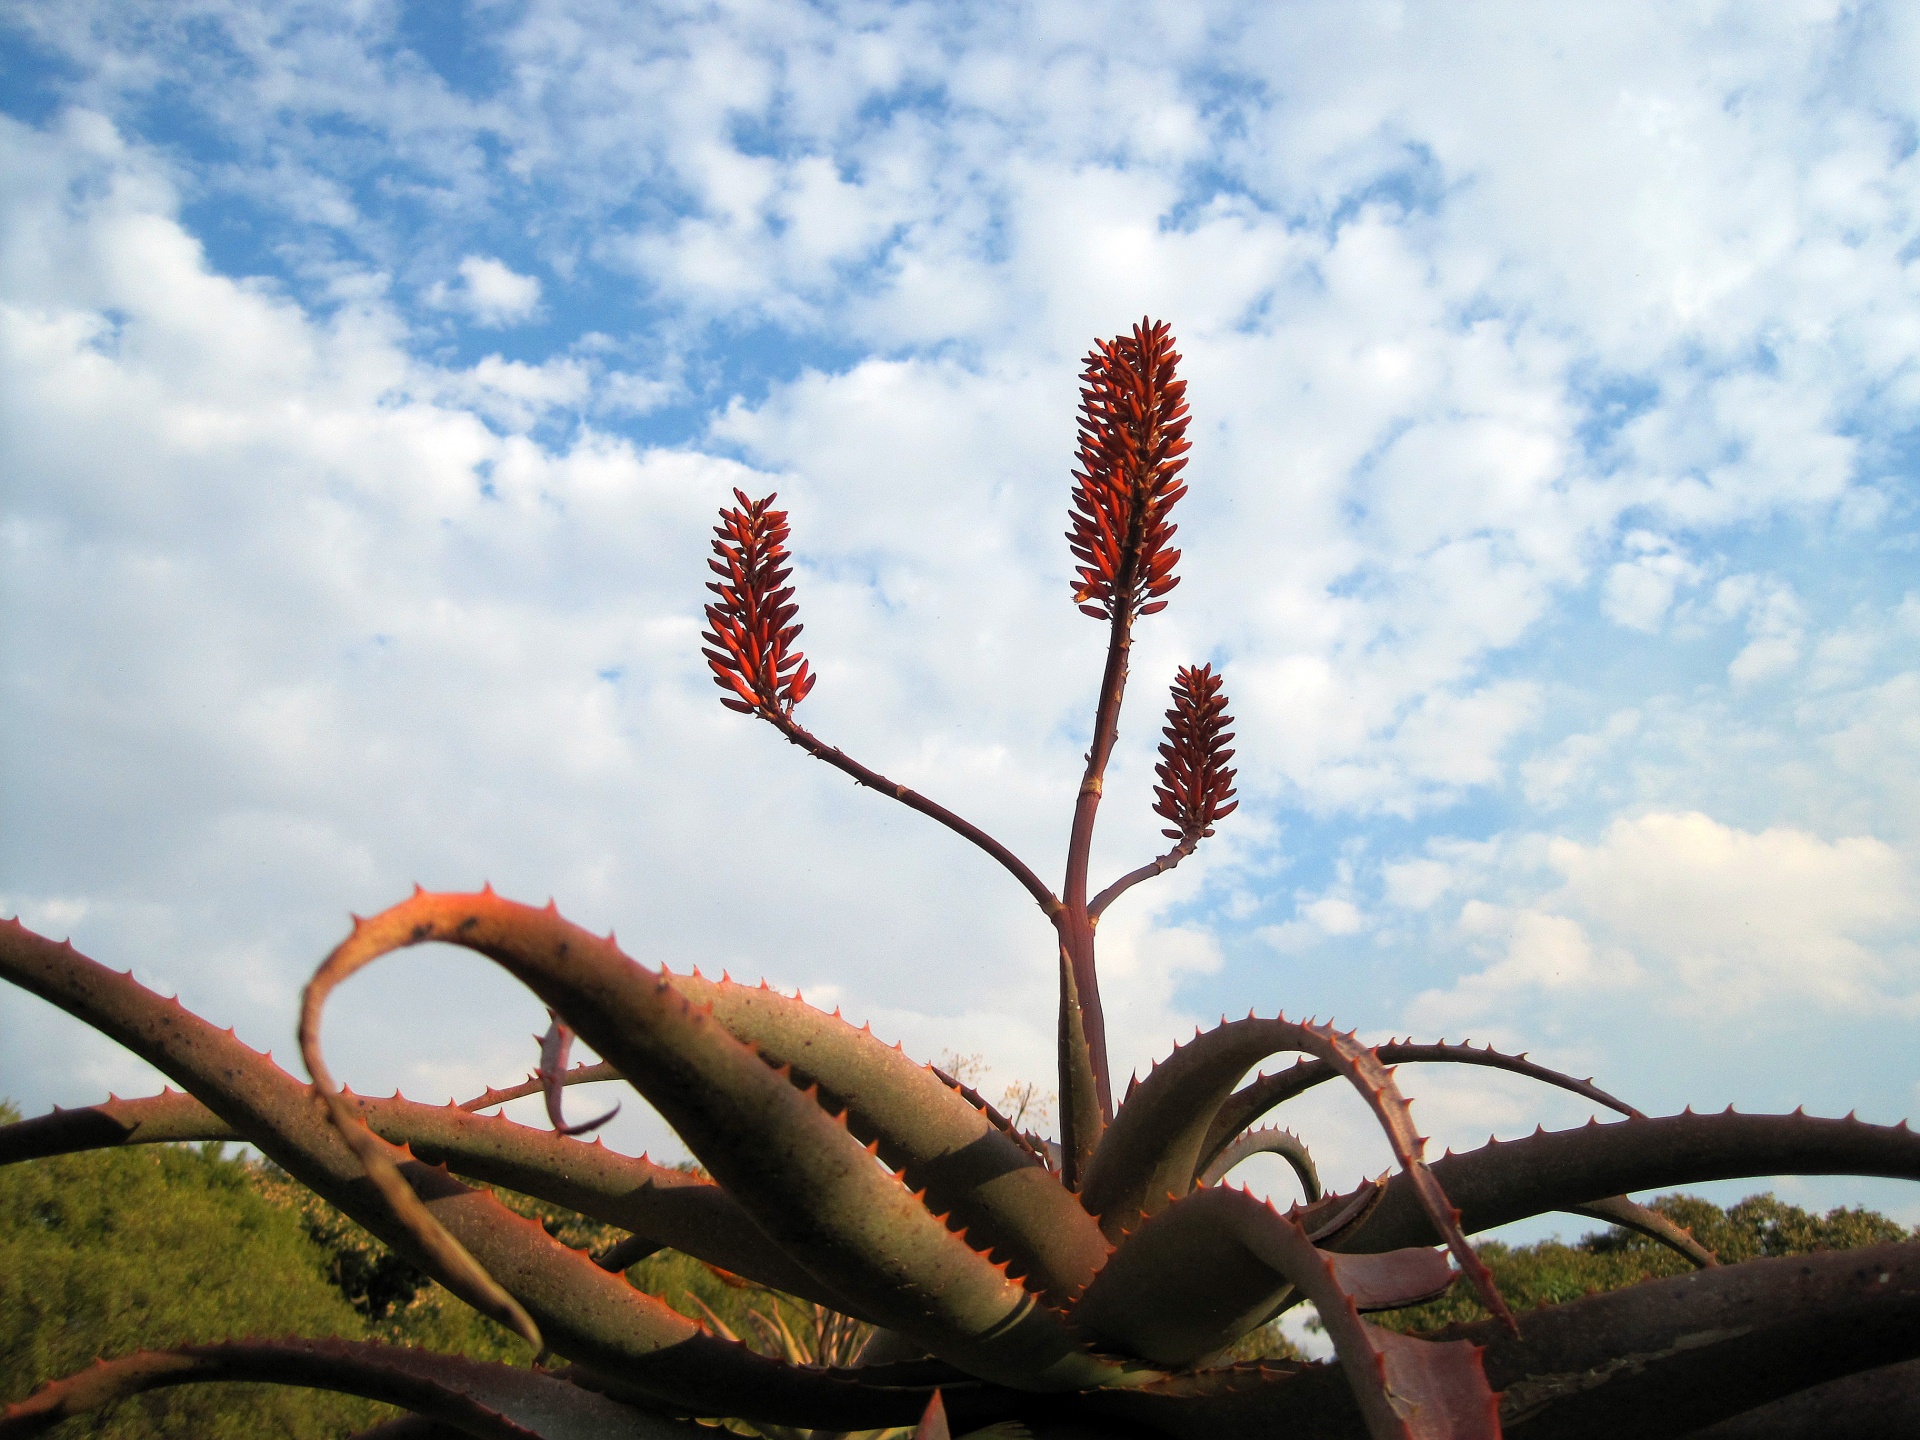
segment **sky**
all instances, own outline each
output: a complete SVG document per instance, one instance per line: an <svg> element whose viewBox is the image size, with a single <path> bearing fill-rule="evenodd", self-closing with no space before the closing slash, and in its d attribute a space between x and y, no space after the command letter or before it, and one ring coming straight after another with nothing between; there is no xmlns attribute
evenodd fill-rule
<svg viewBox="0 0 1920 1440"><path fill-rule="evenodd" d="M1150 770L1174 669L1212 662L1232 697L1241 806L1189 862L1117 903L1102 925L1101 981L1121 1077L1227 1012L1329 1017L1366 1035L1489 1040L1598 1081L1637 1105L1920 1117L1920 9L1899 4L954 4L15 0L0 18L0 905L288 1061L299 988L349 923L427 885L557 904L646 963L765 979L846 1014L921 1058L976 1057L984 1089L1052 1078L1052 931L1021 889L979 852L722 708L698 652L710 525L737 486L789 509L815 733L985 826L1051 879L1060 869L1105 637L1071 602L1065 529L1080 357L1147 314L1174 326L1194 419L1171 607L1142 621L1093 867L1108 878L1162 849ZM419 949L357 976L330 1008L329 1053L347 1083L439 1102L524 1076L546 1017L533 997L477 958ZM155 1073L44 1003L0 992L0 1091L30 1112L158 1089ZM1588 1106L1510 1077L1425 1066L1400 1075L1437 1150L1584 1120ZM1325 1090L1282 1111L1341 1186L1388 1163L1357 1099ZM1920 1192L1894 1182L1782 1179L1705 1188L1724 1201L1767 1186L1804 1205L1867 1203L1920 1223ZM631 1095L612 1143L684 1153Z"/></svg>

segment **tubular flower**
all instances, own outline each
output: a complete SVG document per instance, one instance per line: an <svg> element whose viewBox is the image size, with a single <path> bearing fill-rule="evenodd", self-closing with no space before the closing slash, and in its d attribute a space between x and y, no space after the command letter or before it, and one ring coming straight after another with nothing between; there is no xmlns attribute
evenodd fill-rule
<svg viewBox="0 0 1920 1440"><path fill-rule="evenodd" d="M1224 747L1234 736L1224 728L1234 722L1226 712L1227 698L1221 691L1222 678L1208 666L1180 668L1171 687L1173 705L1166 713L1165 739L1160 746L1161 761L1154 768L1161 783L1156 786L1154 812L1178 826L1162 831L1169 838L1192 842L1213 834L1212 824L1237 808L1232 785L1237 772L1225 765L1235 752Z"/></svg>
<svg viewBox="0 0 1920 1440"><path fill-rule="evenodd" d="M1143 319L1130 334L1096 342L1085 361L1069 545L1077 560L1074 598L1084 612L1101 619L1151 614L1165 607L1163 596L1179 582L1172 570L1181 553L1166 546L1175 530L1166 517L1187 488L1176 479L1186 463L1188 414L1184 382L1174 377L1179 360L1168 324Z"/></svg>
<svg viewBox="0 0 1920 1440"><path fill-rule="evenodd" d="M732 693L721 702L734 711L763 714L768 718L789 713L810 692L816 680L802 653L791 645L804 627L792 622L797 614L792 587L785 584L791 572L785 542L789 532L786 512L770 509L775 493L754 502L736 488L737 509L722 509L709 566L721 578L706 587L720 598L704 610L712 629L701 633L709 648L703 649L718 686Z"/></svg>

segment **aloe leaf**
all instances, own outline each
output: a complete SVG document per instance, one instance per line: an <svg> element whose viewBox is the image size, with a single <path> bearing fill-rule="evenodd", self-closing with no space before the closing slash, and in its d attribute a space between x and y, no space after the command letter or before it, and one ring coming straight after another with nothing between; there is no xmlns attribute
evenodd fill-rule
<svg viewBox="0 0 1920 1440"><path fill-rule="evenodd" d="M174 1385L209 1382L265 1382L329 1390L398 1405L466 1435L489 1440L691 1440L714 1433L698 1426L646 1413L540 1372L379 1343L332 1340L248 1341L141 1352L94 1366L50 1383L0 1414L0 1438L35 1436L72 1417L101 1409L137 1393Z"/></svg>
<svg viewBox="0 0 1920 1440"><path fill-rule="evenodd" d="M1187 1364L1222 1349L1275 1315L1293 1289L1300 1252L1293 1237L1307 1238L1295 1222L1240 1188L1216 1187L1191 1192L1148 1219L1132 1233L1071 1313L1074 1321L1102 1341L1167 1364ZM1450 1287L1457 1277L1441 1251L1414 1248L1381 1255L1326 1256L1341 1290L1360 1311L1393 1308L1429 1299Z"/></svg>
<svg viewBox="0 0 1920 1440"><path fill-rule="evenodd" d="M0 1126L0 1165L82 1151L140 1144L235 1139L236 1132L192 1095L169 1089L157 1096L129 1099L111 1096L106 1102L86 1107L56 1108L48 1114Z"/></svg>
<svg viewBox="0 0 1920 1440"><path fill-rule="evenodd" d="M1659 1212L1621 1195L1567 1207L1568 1212L1600 1220L1635 1231L1666 1246L1701 1268L1719 1265L1717 1256L1696 1240L1690 1229L1681 1226Z"/></svg>
<svg viewBox="0 0 1920 1440"><path fill-rule="evenodd" d="M1093 1219L1025 1143L1011 1134L988 1108L971 1102L939 1074L842 1019L768 988L694 976L668 976L695 1005L711 1005L713 1017L730 1035L754 1047L769 1062L791 1066L797 1078L819 1084L823 1102L845 1110L848 1129L861 1141L877 1143L879 1159L902 1173L909 1188L926 1191L926 1205L966 1230L970 1244L1011 1262L1009 1273L1043 1289L1056 1304L1070 1300L1103 1264L1110 1248Z"/></svg>
<svg viewBox="0 0 1920 1440"><path fill-rule="evenodd" d="M1074 1312L1074 1319L1099 1338L1170 1364L1190 1362L1229 1343L1270 1316L1291 1288L1303 1292L1317 1307L1374 1438L1496 1436L1492 1398L1471 1345L1439 1346L1395 1336L1360 1321L1359 1310L1391 1308L1427 1299L1449 1287L1456 1277L1442 1252L1418 1248L1379 1256L1337 1257L1317 1249L1295 1222L1243 1191L1218 1187L1192 1192L1143 1223L1094 1282Z"/></svg>
<svg viewBox="0 0 1920 1440"><path fill-rule="evenodd" d="M1920 1243L1910 1242L1758 1260L1696 1271L1529 1312L1524 1341L1516 1342L1491 1323L1452 1327L1441 1333L1483 1345L1487 1378L1503 1391L1502 1417L1512 1440L1564 1435L1678 1436L1818 1384L1920 1356ZM1914 1416L1882 1415L1882 1434L1911 1433ZM1846 1434L1847 1430L1825 1426L1815 1433Z"/></svg>
<svg viewBox="0 0 1920 1440"><path fill-rule="evenodd" d="M1258 1154L1275 1154L1284 1159L1293 1170L1302 1187L1306 1202L1311 1203L1320 1199L1323 1192L1317 1169L1305 1143L1291 1131L1275 1127L1259 1127L1243 1132L1218 1153L1199 1176L1197 1183L1202 1186L1216 1185L1244 1160Z"/></svg>
<svg viewBox="0 0 1920 1440"><path fill-rule="evenodd" d="M1495 1321L1453 1326L1435 1333L1442 1342L1480 1346L1486 1382L1498 1392L1505 1440L1589 1440L1620 1435L1642 1440L1679 1440L1680 1436L1733 1440L1908 1435L1919 1412L1920 1313L1920 1241L1902 1243L1763 1260L1699 1270L1528 1312L1524 1335L1516 1339ZM1332 1366L1265 1362L1174 1374L1151 1386L1087 1397L1089 1409L1189 1440L1234 1436L1343 1437L1365 1433L1350 1387Z"/></svg>
<svg viewBox="0 0 1920 1440"><path fill-rule="evenodd" d="M1058 1078L1061 1108L1060 1175L1069 1191L1082 1190L1107 1124L1100 1083L1072 959L1063 944L1059 952L1060 988L1057 1033Z"/></svg>
<svg viewBox="0 0 1920 1440"><path fill-rule="evenodd" d="M1823 1440L1834 1435L1863 1440L1876 1434L1908 1440L1894 1425L1911 1431L1920 1419L1920 1359L1849 1374L1791 1394L1717 1423L1707 1430L1696 1432L1703 1440Z"/></svg>
<svg viewBox="0 0 1920 1440"><path fill-rule="evenodd" d="M404 1158L401 1171L439 1221L521 1300L556 1350L608 1372L688 1414L800 1419L816 1425L858 1428L912 1423L919 1404L882 1375L795 1369L716 1339L663 1303L597 1267L485 1193L472 1191L441 1170ZM315 1109L311 1091L264 1055L136 982L12 921L0 921L0 976L60 1007L162 1070L289 1173L418 1265L427 1259L372 1191L355 1156Z"/></svg>
<svg viewBox="0 0 1920 1440"><path fill-rule="evenodd" d="M536 1073L520 1084L499 1088L490 1087L480 1095L460 1103L458 1108L471 1111L483 1110L527 1096L544 1094L550 1083ZM617 1081L622 1078L614 1067L604 1062L575 1064L560 1077L562 1087L591 1083Z"/></svg>
<svg viewBox="0 0 1920 1440"><path fill-rule="evenodd" d="M477 895L416 895L355 928L310 981L302 1016L302 1048L317 1076L325 1074L318 1046L319 1015L330 990L358 969L393 950L432 940L457 944L493 959L529 986L640 1091L772 1240L860 1311L979 1376L1026 1390L1078 1389L1150 1378L1150 1371L1086 1353L1054 1312L930 1212L813 1094L802 1091L685 996L670 979L637 965L614 945L564 921L552 907L539 911L483 892Z"/></svg>
<svg viewBox="0 0 1920 1440"><path fill-rule="evenodd" d="M602 1127L616 1116L620 1108L618 1103L592 1120L570 1123L564 1117L564 1092L569 1071L568 1061L574 1037L573 1031L556 1017L550 1017L550 1027L540 1038L539 1065L533 1076L540 1082L551 1127L555 1133L570 1136L584 1135Z"/></svg>
<svg viewBox="0 0 1920 1440"><path fill-rule="evenodd" d="M1717 1114L1683 1114L1584 1126L1499 1142L1434 1161L1432 1170L1460 1211L1462 1229L1471 1233L1535 1215L1589 1203L1595 1198L1715 1180L1790 1174L1851 1174L1920 1180L1920 1137L1904 1123L1884 1127L1852 1119L1825 1119L1803 1115L1744 1115L1729 1111ZM1334 1243L1340 1249L1371 1250L1434 1243L1436 1230L1404 1176L1395 1175L1373 1214ZM1332 1197L1321 1204L1336 1204L1347 1197Z"/></svg>
<svg viewBox="0 0 1920 1440"><path fill-rule="evenodd" d="M1409 1041L1390 1041L1373 1048L1382 1064L1427 1063L1463 1064L1497 1069L1531 1078L1589 1099L1629 1118L1640 1118L1643 1113L1594 1085L1591 1079L1580 1080L1533 1062L1527 1058L1469 1044L1419 1043ZM1233 1093L1220 1107L1201 1148L1200 1167L1208 1166L1221 1149L1270 1110L1320 1084L1338 1078L1338 1070L1323 1060L1308 1058L1272 1076L1263 1075Z"/></svg>
<svg viewBox="0 0 1920 1440"><path fill-rule="evenodd" d="M1365 1045L1324 1025L1248 1017L1195 1036L1133 1088L1095 1155L1081 1199L1111 1239L1191 1190L1201 1148L1215 1114L1238 1080L1264 1057L1285 1050L1301 1051L1324 1061L1352 1085L1369 1105L1387 1138L1409 1187L1489 1310L1510 1324L1513 1320L1490 1275L1459 1230L1447 1196L1423 1160L1425 1139L1414 1130L1408 1105L1387 1069Z"/></svg>
<svg viewBox="0 0 1920 1440"><path fill-rule="evenodd" d="M1018 1146L1040 1167L1057 1176L1060 1147L1054 1142L1045 1140L1031 1132L1020 1129L977 1090L936 1065L928 1065L928 1069L948 1088L959 1095L996 1129Z"/></svg>
<svg viewBox="0 0 1920 1440"><path fill-rule="evenodd" d="M598 1141L588 1143L498 1117L482 1117L455 1107L432 1107L402 1100L353 1098L373 1132L432 1163L446 1164L455 1173L546 1199L766 1285L842 1310L849 1303L786 1255L723 1188L702 1177L614 1151Z"/></svg>

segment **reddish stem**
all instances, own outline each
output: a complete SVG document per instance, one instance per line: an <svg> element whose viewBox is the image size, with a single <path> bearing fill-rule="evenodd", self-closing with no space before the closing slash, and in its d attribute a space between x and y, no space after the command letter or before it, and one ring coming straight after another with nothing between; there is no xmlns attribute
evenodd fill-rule
<svg viewBox="0 0 1920 1440"><path fill-rule="evenodd" d="M1057 926L1062 903L1028 866L1001 843L975 825L942 806L850 758L844 752L821 741L786 713L762 709L759 714L777 727L790 742L852 777L858 784L880 791L946 826L992 856L1018 880Z"/></svg>
<svg viewBox="0 0 1920 1440"><path fill-rule="evenodd" d="M1055 923L1073 970L1103 1123L1112 1117L1112 1104L1105 1030L1095 962L1093 924L1086 898L1090 850L1106 770L1117 736L1117 724L1128 673L1133 615L1129 606L1120 605L1112 612L1108 655L1100 691L1086 768L1076 801L1063 890L1063 909Z"/></svg>
<svg viewBox="0 0 1920 1440"><path fill-rule="evenodd" d="M1096 924L1104 910L1123 893L1138 883L1169 871L1194 851L1201 837L1193 836L1182 840L1165 854L1121 876L1100 892L1088 905L1089 920Z"/></svg>

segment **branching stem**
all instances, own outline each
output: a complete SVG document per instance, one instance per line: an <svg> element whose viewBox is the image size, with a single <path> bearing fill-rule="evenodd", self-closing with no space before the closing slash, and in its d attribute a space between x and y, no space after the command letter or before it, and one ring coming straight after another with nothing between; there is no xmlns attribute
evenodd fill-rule
<svg viewBox="0 0 1920 1440"><path fill-rule="evenodd" d="M883 793L946 826L993 857L1014 876L1055 924L1062 908L1061 902L1036 874L1002 843L952 811L852 759L837 748L825 744L786 713L764 710L759 712L793 744L852 777L859 784Z"/></svg>
<svg viewBox="0 0 1920 1440"><path fill-rule="evenodd" d="M1088 906L1089 919L1096 924L1106 908L1134 885L1175 868L1182 860L1194 852L1201 836L1184 839L1163 855L1121 876L1095 896Z"/></svg>

